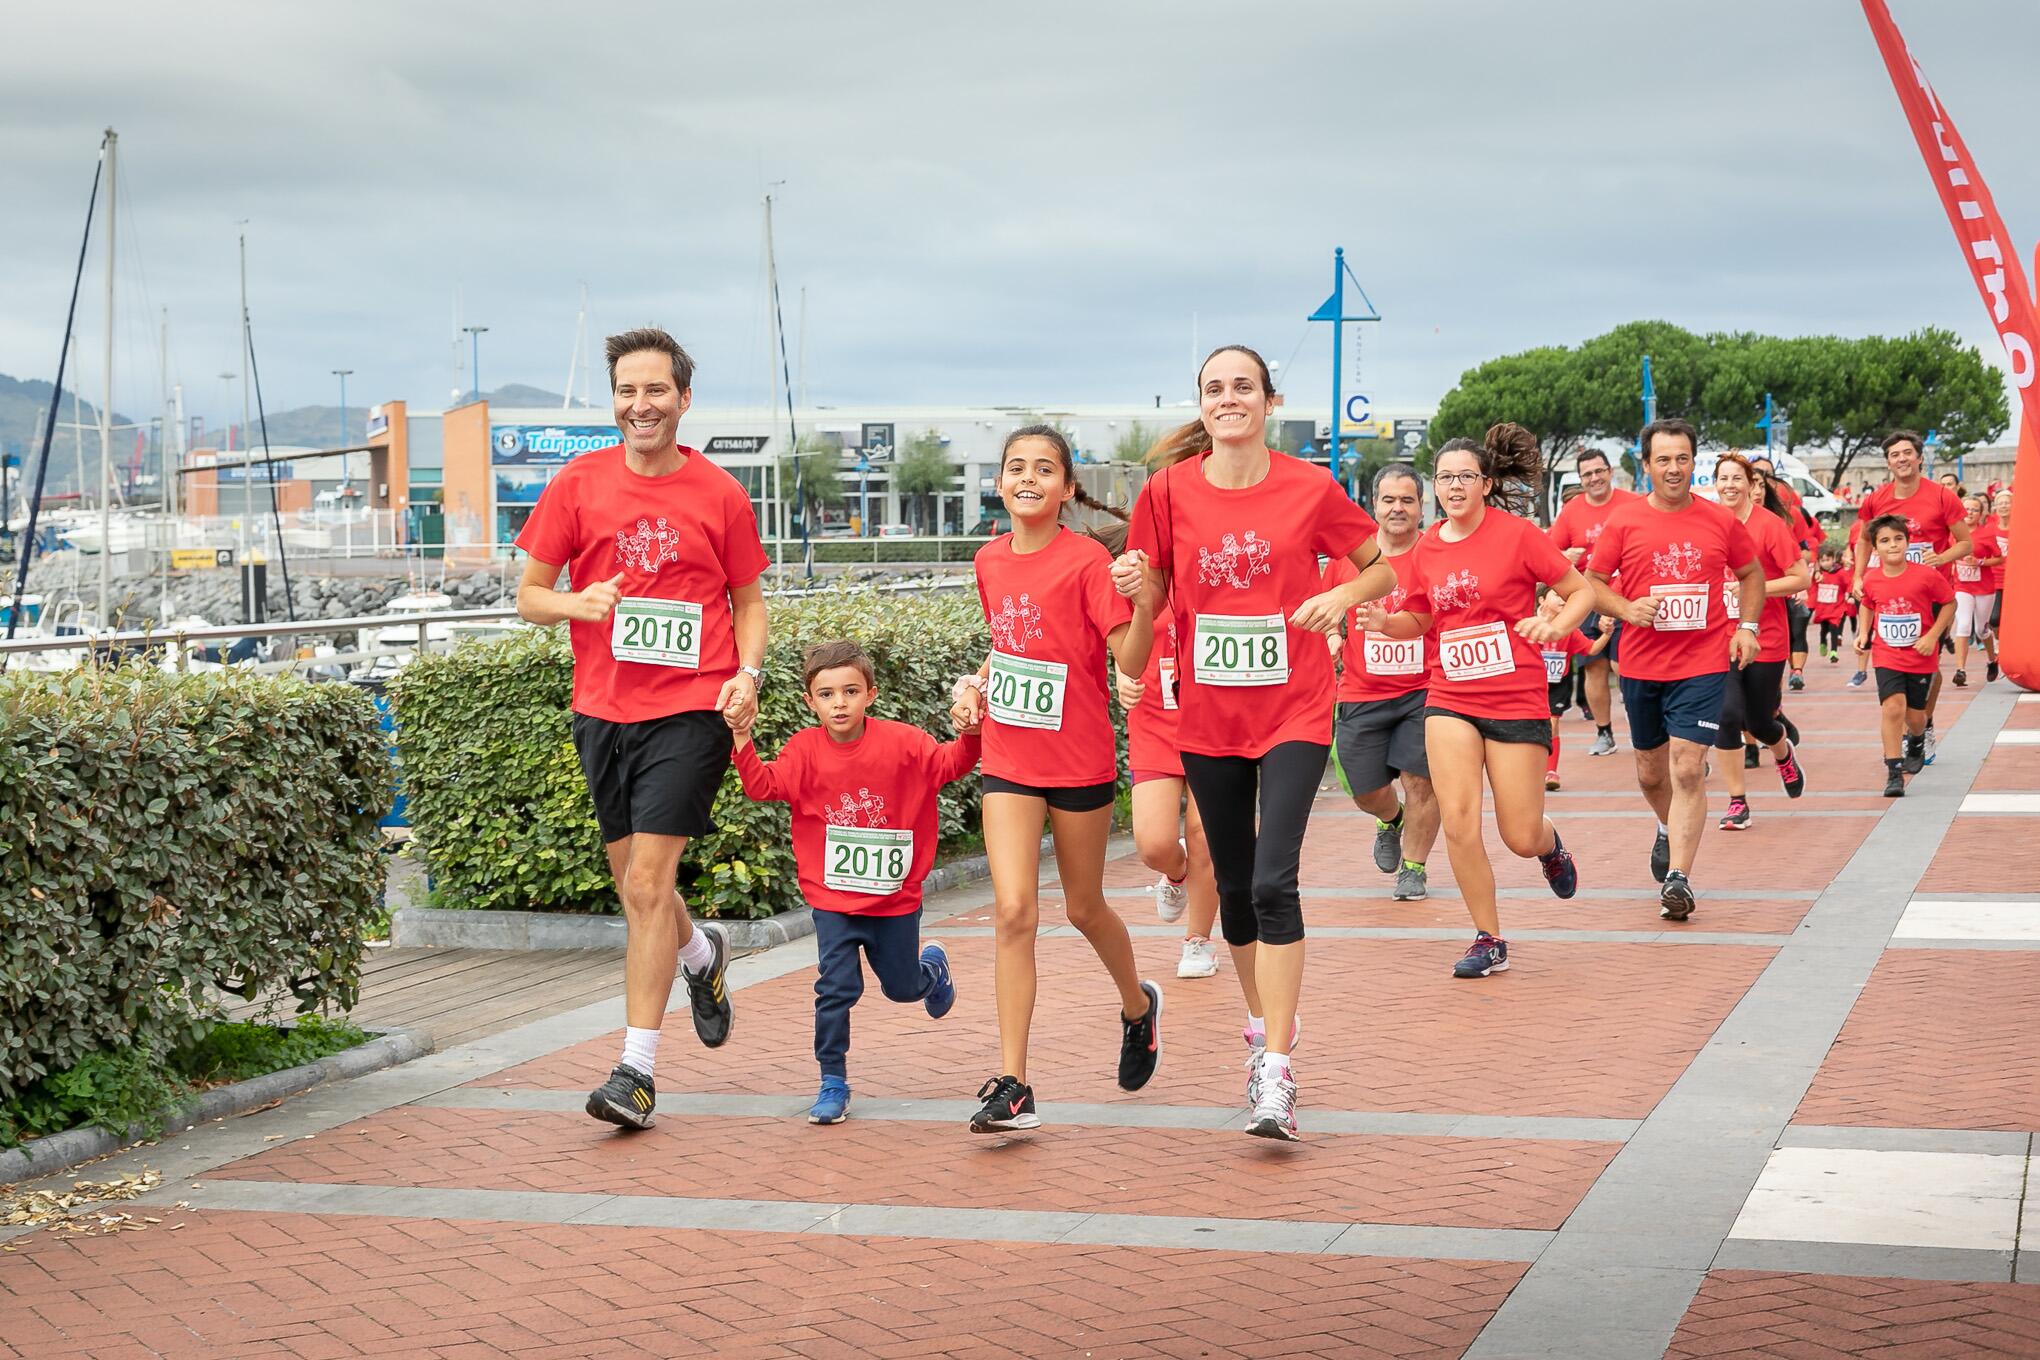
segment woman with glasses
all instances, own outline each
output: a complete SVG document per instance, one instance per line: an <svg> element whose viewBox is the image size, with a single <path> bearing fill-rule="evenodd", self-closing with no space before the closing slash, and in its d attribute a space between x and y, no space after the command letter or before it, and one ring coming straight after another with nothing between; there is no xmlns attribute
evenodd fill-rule
<svg viewBox="0 0 2040 1360"><path fill-rule="evenodd" d="M1518 856L1537 859L1556 897L1571 898L1577 890L1576 865L1544 811L1546 761L1552 734L1543 650L1576 631L1594 602L1588 582L1539 527L1524 517L1543 463L1535 437L1521 426L1505 423L1490 428L1481 442L1456 437L1440 448L1433 479L1442 517L1413 549L1415 582L1397 614L1374 606L1364 612L1366 629L1395 638L1431 637L1425 731L1427 755L1452 869L1477 935L1452 972L1458 978L1482 978L1509 967L1508 944L1501 934L1494 878L1481 830L1483 773L1494 794L1496 823L1506 846ZM1547 585L1565 600L1553 617L1539 617L1536 590Z"/></svg>

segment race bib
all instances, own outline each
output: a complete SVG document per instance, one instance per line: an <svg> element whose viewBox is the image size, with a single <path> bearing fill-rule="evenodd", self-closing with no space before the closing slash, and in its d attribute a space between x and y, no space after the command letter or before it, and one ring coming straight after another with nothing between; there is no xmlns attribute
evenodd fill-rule
<svg viewBox="0 0 2040 1360"><path fill-rule="evenodd" d="M1958 581L1969 583L1981 582L1983 575L1983 568L1972 559L1962 559L1955 564L1955 576Z"/></svg>
<svg viewBox="0 0 2040 1360"><path fill-rule="evenodd" d="M1391 638L1379 633L1367 632L1363 636L1363 653L1365 669L1371 675L1384 677L1422 675L1426 669L1422 636L1406 640Z"/></svg>
<svg viewBox="0 0 2040 1360"><path fill-rule="evenodd" d="M993 651L987 691L990 716L1003 725L1055 731L1062 727L1067 674L1066 664L1035 660Z"/></svg>
<svg viewBox="0 0 2040 1360"><path fill-rule="evenodd" d="M612 616L611 653L616 660L694 670L699 670L703 606L690 602L640 598L619 599Z"/></svg>
<svg viewBox="0 0 2040 1360"><path fill-rule="evenodd" d="M1840 586L1836 583L1820 583L1816 589L1816 599L1819 604L1830 604L1838 602L1840 598Z"/></svg>
<svg viewBox="0 0 2040 1360"><path fill-rule="evenodd" d="M1935 551L1931 543L1919 542L1909 542L1906 554L1906 561L1913 563L1923 563Z"/></svg>
<svg viewBox="0 0 2040 1360"><path fill-rule="evenodd" d="M1651 586L1650 595L1660 603L1653 625L1659 631L1686 631L1701 630L1707 627L1707 600L1712 593L1704 583L1678 583Z"/></svg>
<svg viewBox="0 0 2040 1360"><path fill-rule="evenodd" d="M1561 652L1545 651L1542 654L1548 684L1562 683L1567 679L1569 672L1569 654Z"/></svg>
<svg viewBox="0 0 2040 1360"><path fill-rule="evenodd" d="M1242 616L1197 614L1195 622L1194 674L1199 685L1242 687L1286 684L1290 673L1287 651L1287 631L1284 615Z"/></svg>
<svg viewBox="0 0 2040 1360"><path fill-rule="evenodd" d="M1439 659L1446 678L1451 681L1462 682L1513 673L1515 666L1514 652L1506 625L1498 621L1443 631L1439 638Z"/></svg>
<svg viewBox="0 0 2040 1360"><path fill-rule="evenodd" d="M832 890L888 896L901 890L914 858L914 831L829 825L825 832L824 885Z"/></svg>
<svg viewBox="0 0 2040 1360"><path fill-rule="evenodd" d="M1736 579L1732 578L1723 584L1721 595L1725 616L1731 616L1739 614L1739 583Z"/></svg>
<svg viewBox="0 0 2040 1360"><path fill-rule="evenodd" d="M1162 659L1159 663L1159 677L1162 706L1165 711L1175 711L1178 706L1176 659L1172 657Z"/></svg>
<svg viewBox="0 0 2040 1360"><path fill-rule="evenodd" d="M1886 645L1897 648L1910 648L1920 640L1922 633L1921 615L1915 613L1903 614L1881 614L1877 616L1878 636Z"/></svg>

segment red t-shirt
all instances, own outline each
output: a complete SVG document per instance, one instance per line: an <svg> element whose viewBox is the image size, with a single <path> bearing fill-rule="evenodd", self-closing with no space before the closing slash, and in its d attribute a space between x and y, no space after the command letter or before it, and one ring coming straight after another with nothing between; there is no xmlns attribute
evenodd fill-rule
<svg viewBox="0 0 2040 1360"><path fill-rule="evenodd" d="M933 865L939 834L938 794L943 786L968 774L980 755L980 738L969 735L941 744L923 730L897 721L869 718L857 741L836 742L819 726L795 732L773 762L763 762L752 743L738 748L734 758L746 796L755 801L782 801L791 804L793 845L799 882L808 905L818 910L877 916L906 915L920 908L923 882Z"/></svg>
<svg viewBox="0 0 2040 1360"><path fill-rule="evenodd" d="M1134 771L1178 777L1183 777L1178 740L1179 720L1175 627L1172 614L1166 607L1155 620L1155 639L1149 662L1140 679L1144 687L1143 697L1127 714L1129 768Z"/></svg>
<svg viewBox="0 0 2040 1360"><path fill-rule="evenodd" d="M1940 483L1923 480L1914 495L1900 498L1893 483L1880 486L1865 497L1859 508L1858 523L1865 526L1878 517L1889 514L1905 518L1908 528L1908 561L1919 562L1929 555L1946 550L1953 542L1949 526L1963 522L1967 513L1960 498ZM1874 553L1865 575L1879 566ZM1938 568L1945 576L1951 574L1948 566Z"/></svg>
<svg viewBox="0 0 2040 1360"><path fill-rule="evenodd" d="M1336 692L1337 702L1390 701L1427 688L1429 671L1427 659L1435 648L1429 636L1406 640L1366 634L1359 625L1360 608L1349 611L1341 654L1341 673ZM1396 556L1383 556L1396 574L1397 586L1379 602L1390 615L1403 609L1414 580L1415 544L1410 549ZM1348 557L1331 560L1323 579L1327 590L1358 578L1358 570Z"/></svg>
<svg viewBox="0 0 2040 1360"><path fill-rule="evenodd" d="M1295 741L1328 744L1333 714L1334 688L1331 654L1322 636L1290 625L1287 618L1306 600L1324 589L1319 557L1347 557L1375 532L1375 523L1322 468L1271 450L1268 475L1254 486L1236 489L1214 488L1203 473L1208 454L1164 468L1144 485L1135 508L1127 544L1168 572L1183 662L1179 679L1180 749L1201 754L1258 757L1279 744Z"/></svg>
<svg viewBox="0 0 2040 1360"><path fill-rule="evenodd" d="M621 444L579 455L550 481L515 542L538 561L566 565L571 590L623 574L623 600L610 619L600 622L569 621L574 665L572 710L612 722L637 722L715 708L719 692L739 667L729 593L757 580L768 565L748 495L733 477L694 449L681 447L685 460L678 472L649 478L630 471ZM617 659L618 647L632 659Z"/></svg>
<svg viewBox="0 0 2040 1360"><path fill-rule="evenodd" d="M1113 781L1117 771L1116 740L1108 709L1108 635L1131 618L1132 604L1117 593L1110 578L1111 555L1098 541L1063 527L1045 548L1026 554L1015 552L1011 533L982 546L973 559L977 588L992 637L992 669L985 692L990 711L984 725L984 774L1036 788L1088 787Z"/></svg>
<svg viewBox="0 0 2040 1360"><path fill-rule="evenodd" d="M1931 674L1938 670L1938 651L1928 656L1919 653L1911 646L1934 625L1937 608L1954 600L1952 586L1939 571L1909 561L1897 577L1887 575L1881 563L1874 563L1864 574L1862 595L1871 612L1872 663L1875 667L1913 674Z"/></svg>
<svg viewBox="0 0 2040 1360"><path fill-rule="evenodd" d="M1838 622L1848 617L1854 610L1848 599L1853 575L1845 568L1832 572L1813 571L1809 594L1813 618L1820 622Z"/></svg>
<svg viewBox="0 0 2040 1360"><path fill-rule="evenodd" d="M1586 565L1608 577L1615 592L1629 599L1663 595L1656 626L1648 628L1625 626L1618 644L1618 665L1625 678L1665 682L1728 670L1728 642L1738 622L1722 610L1720 584L1724 573L1756 561L1754 539L1733 514L1715 502L1694 496L1681 511L1659 510L1645 497L1624 506L1609 520Z"/></svg>
<svg viewBox="0 0 2040 1360"><path fill-rule="evenodd" d="M1543 645L1540 650L1547 685L1555 685L1567 682L1571 676L1570 657L1590 653L1594 644L1581 630L1576 629L1561 637L1557 642Z"/></svg>
<svg viewBox="0 0 2040 1360"><path fill-rule="evenodd" d="M2004 567L2003 556L2005 535L1999 520L1993 515L1986 515L1975 529L1973 537L1978 546L1974 555L1982 557L1998 556L2001 560L1985 569L1987 583L1982 589L1989 591L2002 591L2004 584Z"/></svg>
<svg viewBox="0 0 2040 1360"><path fill-rule="evenodd" d="M1801 544L1795 540L1792 529L1775 513L1759 506L1743 523L1756 547L1760 566L1767 581L1782 576L1802 560ZM1766 596L1759 619L1759 662L1780 662L1789 660L1789 624L1786 596ZM1739 590L1733 572L1724 569L1723 608L1731 619L1738 618L1739 611L1735 601Z"/></svg>
<svg viewBox="0 0 2040 1360"><path fill-rule="evenodd" d="M1638 493L1612 488L1609 500L1600 506L1593 506L1582 493L1563 505L1547 531L1553 544L1561 550L1580 548L1590 553L1600 536L1610 515L1622 505L1642 498ZM1578 565L1584 568L1587 556L1583 554Z"/></svg>
<svg viewBox="0 0 2040 1360"><path fill-rule="evenodd" d="M1432 645L1427 661L1428 704L1468 716L1498 719L1541 719L1550 716L1541 648L1515 631L1515 624L1535 615L1537 583L1555 584L1574 567L1536 524L1490 506L1471 535L1455 543L1444 540L1444 521L1425 531L1411 553L1413 583L1402 608L1432 617L1426 640Z"/></svg>

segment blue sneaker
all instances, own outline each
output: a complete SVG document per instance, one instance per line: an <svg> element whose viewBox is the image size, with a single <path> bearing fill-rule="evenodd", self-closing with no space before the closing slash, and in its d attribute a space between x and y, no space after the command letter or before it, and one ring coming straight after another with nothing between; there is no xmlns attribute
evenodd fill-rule
<svg viewBox="0 0 2040 1360"><path fill-rule="evenodd" d="M1854 689L1860 688L1867 682L1868 676L1867 670L1856 670L1847 683L1847 687Z"/></svg>
<svg viewBox="0 0 2040 1360"><path fill-rule="evenodd" d="M1555 896L1561 899L1569 899L1576 894L1578 883L1577 872L1573 858L1563 845L1554 828L1554 845L1551 852L1539 858L1544 876Z"/></svg>
<svg viewBox="0 0 2040 1360"><path fill-rule="evenodd" d="M932 984L924 998L925 1009L931 1018L941 1019L952 1009L955 999L955 989L946 952L940 944L932 942L924 946L920 956L923 971L932 974Z"/></svg>
<svg viewBox="0 0 2040 1360"><path fill-rule="evenodd" d="M1462 979L1488 977L1492 972L1505 971L1509 968L1507 942L1482 931L1455 966L1452 975Z"/></svg>
<svg viewBox="0 0 2040 1360"><path fill-rule="evenodd" d="M834 1076L824 1076L817 1096L808 1114L808 1123L818 1125L834 1125L845 1121L851 1093L845 1078Z"/></svg>

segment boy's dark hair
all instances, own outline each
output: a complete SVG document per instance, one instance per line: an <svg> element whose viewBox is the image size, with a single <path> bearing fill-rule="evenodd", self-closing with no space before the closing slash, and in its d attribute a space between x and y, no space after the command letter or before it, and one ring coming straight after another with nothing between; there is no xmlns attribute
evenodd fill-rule
<svg viewBox="0 0 2040 1360"><path fill-rule="evenodd" d="M805 653L802 666L802 685L804 693L810 688L816 675L825 670L847 666L856 667L869 687L876 685L873 663L867 653L856 642L838 639L817 644Z"/></svg>
<svg viewBox="0 0 2040 1360"><path fill-rule="evenodd" d="M1920 435L1911 430L1900 429L1890 432L1880 443L1881 450L1888 456L1895 445L1902 443L1909 443L1915 452L1924 459L1924 442Z"/></svg>
<svg viewBox="0 0 2040 1360"><path fill-rule="evenodd" d="M1906 519L1897 515L1887 514L1878 516L1871 521L1866 530L1866 539L1874 549L1879 536L1888 529L1897 531L1902 537L1909 539L1910 533Z"/></svg>
<svg viewBox="0 0 2040 1360"><path fill-rule="evenodd" d="M690 390L694 369L694 361L669 333L656 327L642 327L608 337L605 343L606 359L611 386L614 391L616 365L622 357L635 352L659 352L669 356L675 389L683 393Z"/></svg>

